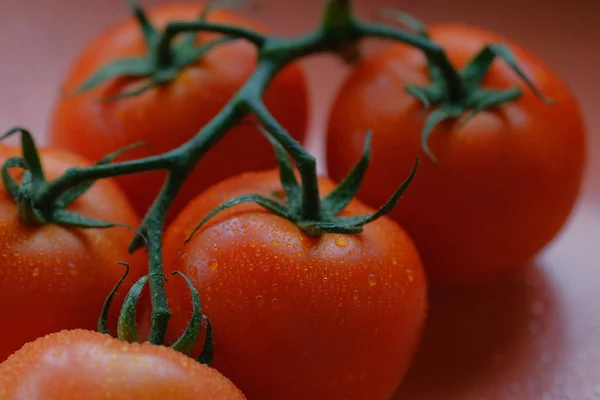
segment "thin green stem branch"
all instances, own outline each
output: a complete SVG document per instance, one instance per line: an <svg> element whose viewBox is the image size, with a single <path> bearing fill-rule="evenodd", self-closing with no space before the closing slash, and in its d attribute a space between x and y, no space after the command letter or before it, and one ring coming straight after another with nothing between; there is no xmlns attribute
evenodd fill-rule
<svg viewBox="0 0 600 400"><path fill-rule="evenodd" d="M253 30L238 26L213 23L205 21L198 21L194 22L173 22L168 24L160 38L157 49L157 65L170 65L172 56L171 49L172 42L177 35L187 32L208 32L219 33L238 38L247 40L258 47L262 46L266 39L265 36Z"/></svg>
<svg viewBox="0 0 600 400"><path fill-rule="evenodd" d="M442 47L421 36L382 25L374 24L361 21L355 21L357 31L361 32L363 37L378 37L398 41L422 50L427 54L443 76L447 87L447 94L449 101L453 102L462 99L463 95L463 84L460 75L451 63Z"/></svg>
<svg viewBox="0 0 600 400"><path fill-rule="evenodd" d="M161 169L167 170L171 168L173 164L173 157L168 153L164 153L159 155L138 159L114 163L105 164L88 167L73 167L66 170L64 174L59 177L42 188L36 195L34 199L34 203L41 206L45 204L53 204L59 196L67 190L80 184L100 179Z"/></svg>
<svg viewBox="0 0 600 400"><path fill-rule="evenodd" d="M296 161L297 167L302 179L302 212L305 219L313 221L317 221L321 219L319 188L318 187L318 179L316 169L316 159L303 148L301 144L294 139L278 122L269 111L262 101L253 101L249 103L251 111L271 134L286 150Z"/></svg>

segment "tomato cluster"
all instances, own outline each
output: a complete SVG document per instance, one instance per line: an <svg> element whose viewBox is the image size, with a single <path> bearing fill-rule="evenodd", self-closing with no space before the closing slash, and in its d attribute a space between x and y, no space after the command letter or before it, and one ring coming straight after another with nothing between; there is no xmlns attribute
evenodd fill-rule
<svg viewBox="0 0 600 400"><path fill-rule="evenodd" d="M303 399L388 400L402 382L420 342L428 311L428 286L477 284L498 278L525 265L557 235L576 201L585 161L584 129L577 101L557 75L533 54L497 34L466 26L440 25L419 34L441 47L465 85L458 97L437 81L443 75L422 50L398 42L353 64L331 107L326 132L328 178L320 177L315 185L322 198L323 222L301 219L304 197L292 197L295 172L288 171L275 142L250 120L234 124L224 138L201 158L170 205L160 253L128 252L128 244L144 232L128 230L140 226L163 184L166 172L152 170L98 181L63 206L71 224L61 224L52 210L34 209L38 186L61 177L68 169L88 167L108 154L140 142L148 144L114 157L116 163L179 150L226 107L250 78L261 56L253 44L236 38L206 49L156 85L132 60L148 51L153 29L162 29L171 21L196 21L204 8L196 4L156 6L148 14L120 22L98 36L75 61L62 87L67 94L55 106L50 131L50 146L35 154L24 140L22 148L0 147L4 186L0 187L0 317L5 328L0 347L0 399L74 399L84 392L89 399ZM117 329L118 309L153 257L162 257L165 277L177 271L189 280L164 278L171 317L164 344L175 344L194 316L187 283L197 290L214 334L214 359L210 368L163 345L128 343L94 331L106 298L123 273L122 263L127 263L129 273L116 292L108 317L110 331ZM264 93L265 105L295 140L303 142L308 125L308 87L300 66L292 61L277 74ZM266 28L230 12L211 10L205 20L268 32ZM418 158L422 161L399 205L391 212L388 199ZM116 60L130 60L117 66L128 73L109 75L78 94L91 75ZM143 297L137 307L140 332L148 331L155 298ZM509 62L491 62L476 80L477 55L494 53ZM492 42L509 47L521 68L517 70L501 47L478 53ZM222 37L215 33L188 36L197 46ZM520 95L493 102L503 94L488 89L518 88ZM73 216L118 222L119 226L94 226ZM372 144L372 163L365 155L365 143ZM553 106L540 101L539 92L553 100ZM435 112L447 114L430 125ZM18 167L30 172L23 174L7 167ZM474 110L469 122L459 119Z"/></svg>

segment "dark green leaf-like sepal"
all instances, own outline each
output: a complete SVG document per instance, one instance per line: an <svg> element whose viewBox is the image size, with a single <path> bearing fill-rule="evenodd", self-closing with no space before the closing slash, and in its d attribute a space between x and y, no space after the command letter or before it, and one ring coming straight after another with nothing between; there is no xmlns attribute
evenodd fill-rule
<svg viewBox="0 0 600 400"><path fill-rule="evenodd" d="M357 193L362 183L370 162L371 147L372 139L372 134L369 130L366 134L363 153L360 160L341 183L321 201L322 212L325 219L335 217L350 203Z"/></svg>
<svg viewBox="0 0 600 400"><path fill-rule="evenodd" d="M108 326L108 316L111 305L115 295L118 290L126 278L129 273L130 267L128 263L122 262L118 262L125 267L125 272L113 288L107 297L101 311L101 314L98 321L98 332L106 334L110 334Z"/></svg>
<svg viewBox="0 0 600 400"><path fill-rule="evenodd" d="M132 343L140 341L137 327L136 312L136 308L140 297L144 287L148 281L150 276L146 275L141 278L132 286L125 299L120 313L117 330L119 339Z"/></svg>
<svg viewBox="0 0 600 400"><path fill-rule="evenodd" d="M189 242L198 230L215 215L225 210L243 203L255 203L284 218L289 219L293 218L284 205L281 204L272 199L260 195L252 194L244 195L228 200L217 207L206 216L194 229L185 240L185 243Z"/></svg>
<svg viewBox="0 0 600 400"><path fill-rule="evenodd" d="M210 365L214 357L214 349L213 328L209 318L203 317L206 328L204 345L200 355L195 360L203 364Z"/></svg>
<svg viewBox="0 0 600 400"><path fill-rule="evenodd" d="M182 277L186 282L191 292L193 308L191 319L185 331L174 344L170 345L173 349L189 356L194 349L199 337L202 321L202 311L199 293L190 280L182 273L178 271L175 271L171 274L176 274Z"/></svg>

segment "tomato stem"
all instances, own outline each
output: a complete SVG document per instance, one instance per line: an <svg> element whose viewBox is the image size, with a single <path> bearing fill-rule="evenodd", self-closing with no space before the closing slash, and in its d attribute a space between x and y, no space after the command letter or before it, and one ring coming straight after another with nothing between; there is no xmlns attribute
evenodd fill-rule
<svg viewBox="0 0 600 400"><path fill-rule="evenodd" d="M41 186L33 196L33 204L37 209L51 211L62 195L73 188L99 179L154 170L167 170L168 174L162 189L146 214L136 235L129 248L132 252L146 245L149 256L149 281L152 303L151 328L148 340L155 344L164 344L167 327L171 315L166 297L162 260L162 236L166 214L186 179L204 155L232 128L250 114L256 117L272 136L272 140L282 146L295 161L302 180L299 204L299 223L317 232L339 231L358 232L363 224L388 212L398 199L408 183L403 184L377 215L332 223L331 209L323 211L318 187L316 159L297 142L272 115L263 102L265 90L280 71L292 62L309 55L326 52L343 56L354 51L363 38L374 37L399 41L423 50L444 76L452 96L461 92L461 81L442 49L424 37L392 28L360 21L353 16L350 0L330 0L326 3L321 26L306 35L290 38L267 36L246 28L208 22L203 18L195 22L172 22L156 37L148 58L131 59L126 62L119 60L99 71L83 85L86 90L106 80L125 75L148 77L155 84L168 82L171 73L195 60L191 56L180 65L176 65L176 45L181 46L189 41L174 42L180 34L204 32L222 33L225 39L244 39L254 44L258 51L258 61L255 71L242 87L212 120L207 123L195 136L179 147L165 153L129 161L102 164L84 168L71 168L57 179ZM202 54L195 48L185 50L192 55ZM362 173L359 169L354 179L359 179Z"/></svg>

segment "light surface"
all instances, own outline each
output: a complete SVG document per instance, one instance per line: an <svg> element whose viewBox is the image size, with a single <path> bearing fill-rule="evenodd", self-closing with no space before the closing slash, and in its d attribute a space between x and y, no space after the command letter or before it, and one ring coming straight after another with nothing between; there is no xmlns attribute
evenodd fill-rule
<svg viewBox="0 0 600 400"><path fill-rule="evenodd" d="M589 167L581 200L570 222L555 241L522 276L487 287L456 293L434 293L430 320L424 344L413 369L395 399L579 400L600 399L600 250L600 100L600 54L596 43L600 30L597 19L600 3L588 0L558 0L554 1L514 0L499 2L464 0L422 0L418 2L364 1L357 4L361 14L367 17L373 16L376 4L400 7L428 22L457 22L474 23L504 34L526 46L550 63L567 81L581 101L589 132ZM0 0L0 131L22 124L33 131L38 141L44 144L44 133L59 84L70 61L84 44L110 23L127 15L123 0ZM338 60L328 57L309 60L304 63L310 79L314 107L309 149L322 156L321 132L329 103L346 70ZM261 11L250 13L277 31L289 34L302 32L317 25L321 1L262 0ZM150 6L158 1L145 1Z"/></svg>

